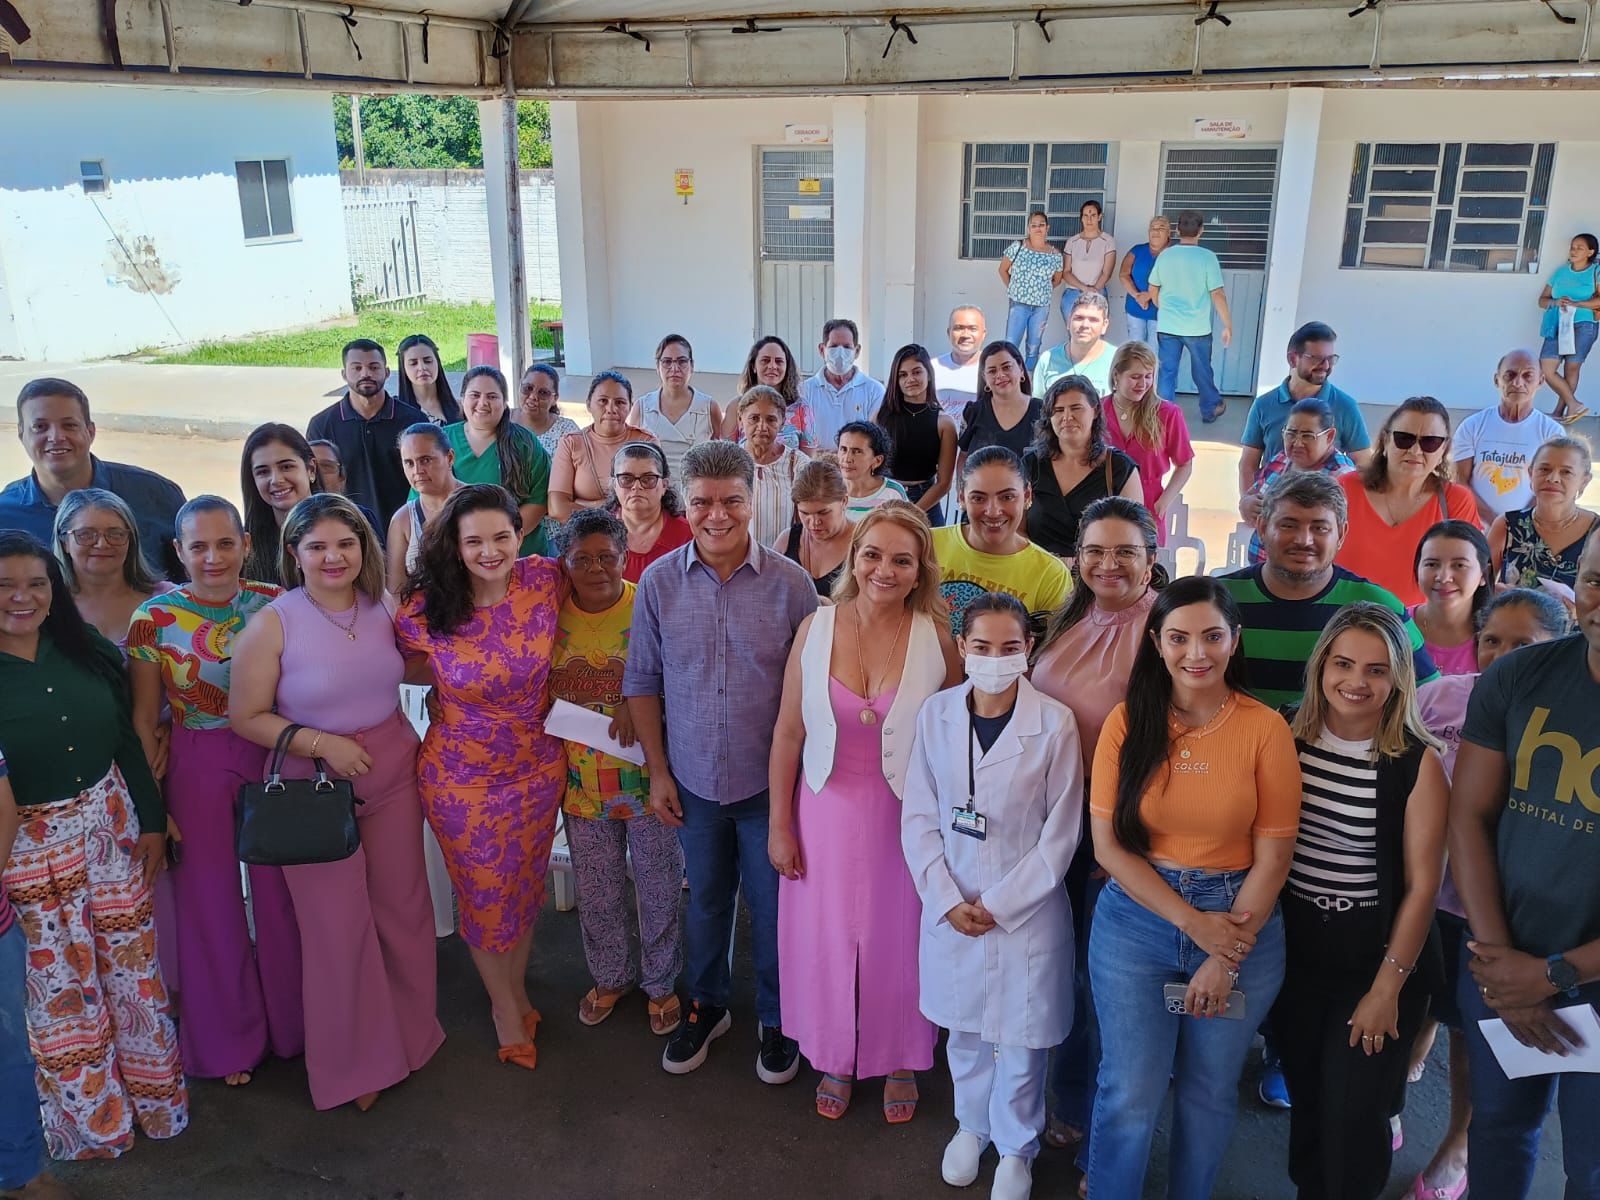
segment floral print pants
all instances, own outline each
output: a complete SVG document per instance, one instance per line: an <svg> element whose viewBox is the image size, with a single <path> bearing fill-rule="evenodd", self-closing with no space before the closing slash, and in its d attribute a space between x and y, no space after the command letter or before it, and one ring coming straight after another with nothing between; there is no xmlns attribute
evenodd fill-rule
<svg viewBox="0 0 1600 1200"><path fill-rule="evenodd" d="M582 817L565 813L568 845L572 860L585 959L597 986L608 990L625 989L640 981L649 998L659 1000L672 992L684 961L678 908L683 889L684 861L677 833L648 812L626 819ZM631 860L636 898L640 949L638 974L632 964L626 882Z"/></svg>

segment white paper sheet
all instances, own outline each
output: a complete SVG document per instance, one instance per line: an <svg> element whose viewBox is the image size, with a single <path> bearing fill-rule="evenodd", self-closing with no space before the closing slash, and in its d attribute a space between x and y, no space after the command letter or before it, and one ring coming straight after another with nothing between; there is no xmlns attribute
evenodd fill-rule
<svg viewBox="0 0 1600 1200"><path fill-rule="evenodd" d="M1575 341L1575 323L1576 309L1570 306L1560 308L1558 320L1558 354L1564 356L1576 354Z"/></svg>
<svg viewBox="0 0 1600 1200"><path fill-rule="evenodd" d="M623 747L608 733L612 718L599 712L556 698L545 720L545 731L552 736L561 737L610 754L636 765L644 765L645 759L642 747L636 742L631 747Z"/></svg>
<svg viewBox="0 0 1600 1200"><path fill-rule="evenodd" d="M1500 1018L1479 1020L1484 1037L1508 1079L1563 1072L1600 1073L1600 1019L1592 1005L1577 1005L1557 1010L1559 1015L1576 1034L1582 1045L1564 1056L1532 1049L1517 1041Z"/></svg>

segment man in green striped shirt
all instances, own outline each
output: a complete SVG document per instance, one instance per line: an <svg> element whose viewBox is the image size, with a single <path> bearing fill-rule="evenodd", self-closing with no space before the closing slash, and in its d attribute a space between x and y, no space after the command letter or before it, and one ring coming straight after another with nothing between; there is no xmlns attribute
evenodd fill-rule
<svg viewBox="0 0 1600 1200"><path fill-rule="evenodd" d="M1291 472L1280 477L1265 495L1258 525L1267 560L1220 577L1241 609L1247 688L1256 699L1276 707L1300 702L1303 694L1305 665L1323 629L1341 606L1358 601L1376 602L1404 618L1419 684L1439 675L1424 647L1421 634L1393 593L1333 563L1349 527L1346 496L1335 479L1325 472Z"/></svg>

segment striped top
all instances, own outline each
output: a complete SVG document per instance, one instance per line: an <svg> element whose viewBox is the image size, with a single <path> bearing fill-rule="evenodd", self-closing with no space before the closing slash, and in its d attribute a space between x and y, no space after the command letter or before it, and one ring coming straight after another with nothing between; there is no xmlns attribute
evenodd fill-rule
<svg viewBox="0 0 1600 1200"><path fill-rule="evenodd" d="M1338 738L1325 729L1313 744L1296 740L1302 780L1300 823L1287 885L1292 895L1334 912L1376 907L1379 901L1376 846L1378 771L1371 739L1356 742Z"/></svg>
<svg viewBox="0 0 1600 1200"><path fill-rule="evenodd" d="M1377 602L1403 618L1413 651L1413 661L1418 685L1436 677L1439 673L1423 646L1423 638L1399 601L1391 592L1335 564L1328 585L1315 596L1294 600L1281 598L1269 591L1263 579L1265 564L1256 564L1219 577L1242 611L1242 646L1245 657L1247 690L1257 699L1275 708L1300 702L1303 694L1305 666L1323 629L1343 605L1360 601Z"/></svg>
<svg viewBox="0 0 1600 1200"><path fill-rule="evenodd" d="M15 921L15 915L12 905L6 892L3 880L0 880L0 936L9 932ZM9 770L6 764L3 752L0 752L0 780L9 784L8 776Z"/></svg>

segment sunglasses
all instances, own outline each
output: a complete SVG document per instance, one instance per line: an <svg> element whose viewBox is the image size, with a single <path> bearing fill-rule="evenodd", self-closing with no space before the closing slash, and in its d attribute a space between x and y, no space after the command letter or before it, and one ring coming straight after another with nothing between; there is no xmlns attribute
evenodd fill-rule
<svg viewBox="0 0 1600 1200"><path fill-rule="evenodd" d="M1394 445L1401 450L1408 450L1418 445L1426 455L1434 453L1443 447L1449 439L1443 435L1419 435L1405 431L1391 430L1389 436Z"/></svg>

